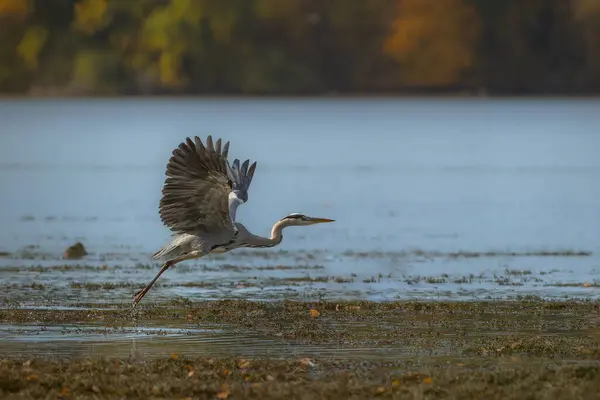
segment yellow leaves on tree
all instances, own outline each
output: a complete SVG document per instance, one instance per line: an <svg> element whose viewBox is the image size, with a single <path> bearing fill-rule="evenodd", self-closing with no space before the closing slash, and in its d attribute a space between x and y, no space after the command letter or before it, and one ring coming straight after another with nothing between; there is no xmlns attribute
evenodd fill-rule
<svg viewBox="0 0 600 400"><path fill-rule="evenodd" d="M166 86L182 86L187 80L181 76L181 58L180 54L168 52L163 52L160 57L159 64L159 70L161 83Z"/></svg>
<svg viewBox="0 0 600 400"><path fill-rule="evenodd" d="M5 16L12 17L18 19L23 19L27 16L30 11L30 5L29 0L0 0L0 18Z"/></svg>
<svg viewBox="0 0 600 400"><path fill-rule="evenodd" d="M480 21L477 12L462 0L398 0L398 18L394 21L391 34L386 41L384 47L385 52L400 63L402 67L402 80L405 84L420 86L441 86L454 84L459 81L462 73L472 67L475 61L475 50L480 32Z"/></svg>
<svg viewBox="0 0 600 400"><path fill-rule="evenodd" d="M100 29L104 28L109 23L108 6L108 0L83 0L75 4L75 18L72 25L78 30L89 35L93 34Z"/></svg>
<svg viewBox="0 0 600 400"><path fill-rule="evenodd" d="M155 8L145 21L142 32L142 40L144 47L149 50L164 51L175 51L179 52L185 50L187 43L186 29L192 27L197 27L200 21L201 15L201 10L198 2L191 0L174 0L165 6Z"/></svg>
<svg viewBox="0 0 600 400"><path fill-rule="evenodd" d="M150 14L144 24L141 39L142 47L144 51L160 53L156 67L161 84L165 87L176 88L183 86L187 81L182 72L182 56L191 44L186 35L186 27L198 26L201 16L201 10L198 2L193 0L173 0L165 6L157 8ZM138 66L147 67L143 61L148 58L142 56L137 56Z"/></svg>
<svg viewBox="0 0 600 400"><path fill-rule="evenodd" d="M76 55L74 60L71 84L79 88L89 89L94 87L99 71L99 57L92 51L82 51Z"/></svg>
<svg viewBox="0 0 600 400"><path fill-rule="evenodd" d="M47 40L47 31L43 27L33 26L27 29L24 34L22 39L17 47L17 51L19 55L23 60L28 68L35 70L38 64L38 56Z"/></svg>
<svg viewBox="0 0 600 400"><path fill-rule="evenodd" d="M150 50L162 51L167 50L170 44L170 27L172 24L172 16L167 7L163 7L154 10L145 22L142 34L142 39L144 47Z"/></svg>

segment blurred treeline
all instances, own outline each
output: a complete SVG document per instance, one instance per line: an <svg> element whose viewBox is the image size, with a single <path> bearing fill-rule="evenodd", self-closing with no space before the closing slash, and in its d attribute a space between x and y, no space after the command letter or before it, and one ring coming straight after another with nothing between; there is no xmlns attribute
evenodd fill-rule
<svg viewBox="0 0 600 400"><path fill-rule="evenodd" d="M600 93L600 0L0 0L0 91L5 93L56 94L239 94L397 93L455 91L500 94Z"/></svg>

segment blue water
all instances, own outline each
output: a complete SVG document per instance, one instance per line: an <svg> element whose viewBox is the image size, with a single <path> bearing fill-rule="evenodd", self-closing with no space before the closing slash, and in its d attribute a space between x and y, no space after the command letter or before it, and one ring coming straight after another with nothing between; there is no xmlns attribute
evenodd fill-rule
<svg viewBox="0 0 600 400"><path fill-rule="evenodd" d="M600 144L600 102L593 100L402 100L387 99L261 100L5 100L0 102L0 251L16 252L28 245L38 246L35 251L57 258L75 240L81 240L98 261L107 253L135 253L136 260L143 262L169 238L169 231L161 225L157 211L166 164L173 148L189 135L222 137L231 141L230 156L259 161L248 202L239 209L237 218L256 234L268 235L272 224L292 211L337 220L334 224L289 228L279 249L288 251L321 252L316 262L324 267L324 274L404 275L492 273L515 267L541 271L560 270L565 281L582 282L600 279ZM428 252L495 252L586 251L592 254L582 258L538 257L434 261L415 258L343 257L344 252L384 251L401 254L419 249ZM37 260L24 261L13 258L0 263L5 266L37 264ZM155 271L135 277L142 283ZM247 262L228 254L225 261Z"/></svg>

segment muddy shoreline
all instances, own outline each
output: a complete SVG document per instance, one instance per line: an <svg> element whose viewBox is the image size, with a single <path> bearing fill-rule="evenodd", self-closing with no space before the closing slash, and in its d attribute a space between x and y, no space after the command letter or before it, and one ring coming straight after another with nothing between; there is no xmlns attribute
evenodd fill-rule
<svg viewBox="0 0 600 400"><path fill-rule="evenodd" d="M393 362L389 363L319 360L262 360L197 358L199 359L165 359L142 362L114 359L66 361L62 360L4 360L0 365L0 394L5 398L31 399L36 398L131 398L230 399L243 398L269 399L286 398L301 399L324 398L340 399L357 398L398 398L417 399L428 398L461 399L584 399L595 398L600 387L600 368L598 364L570 363L560 361L541 363L529 360L515 361L507 365L486 361L464 364Z"/></svg>
<svg viewBox="0 0 600 400"><path fill-rule="evenodd" d="M263 302L231 300L195 302L179 301L141 304L133 313L125 304L104 304L100 310L87 303L67 309L28 309L10 305L0 310L4 344L0 348L0 393L3 398L225 398L397 398L587 398L600 390L600 301L549 301L533 298L512 301L435 302L403 301L392 302L336 301L305 302L297 301ZM54 349L76 342L80 352L67 355L41 347L45 334ZM129 352L133 333L142 331L135 352ZM209 329L218 329L204 342L194 341ZM103 351L91 354L85 346L103 346Z"/></svg>

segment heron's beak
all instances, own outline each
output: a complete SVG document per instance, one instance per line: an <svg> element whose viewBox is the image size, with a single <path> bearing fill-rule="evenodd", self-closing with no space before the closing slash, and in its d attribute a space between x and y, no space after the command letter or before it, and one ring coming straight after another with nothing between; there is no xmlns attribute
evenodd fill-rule
<svg viewBox="0 0 600 400"><path fill-rule="evenodd" d="M334 222L335 220L324 218L311 218L311 222L316 223L327 223Z"/></svg>

